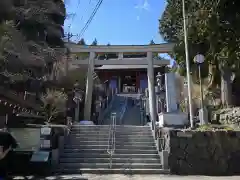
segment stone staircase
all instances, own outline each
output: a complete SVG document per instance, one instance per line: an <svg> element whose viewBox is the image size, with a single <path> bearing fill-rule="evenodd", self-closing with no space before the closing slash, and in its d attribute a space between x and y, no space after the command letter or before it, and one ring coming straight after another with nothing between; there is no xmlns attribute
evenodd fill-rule
<svg viewBox="0 0 240 180"><path fill-rule="evenodd" d="M157 174L168 173L161 169L160 157L156 148L152 133L149 127L139 126L122 126L118 125L116 128L116 145L115 152L112 158L112 166L110 169L110 157L107 151L108 147L109 129L109 125L95 126L89 126L73 125L70 134L60 157L59 172L63 174L77 174L84 173L107 174Z"/></svg>
<svg viewBox="0 0 240 180"><path fill-rule="evenodd" d="M102 125L107 125L111 124L111 116L112 112L115 112L117 117L117 124L120 124L120 121L121 111L123 107L125 102L125 98L121 96L115 95L114 99L113 100L112 105L108 112L107 114L106 112L104 119L101 124Z"/></svg>
<svg viewBox="0 0 240 180"><path fill-rule="evenodd" d="M122 120L122 124L127 125L132 125L141 126L142 124L142 122L140 120L141 116L140 118L140 107L136 105L134 106L132 106L132 101L128 100L128 104L126 109L127 109L124 116Z"/></svg>

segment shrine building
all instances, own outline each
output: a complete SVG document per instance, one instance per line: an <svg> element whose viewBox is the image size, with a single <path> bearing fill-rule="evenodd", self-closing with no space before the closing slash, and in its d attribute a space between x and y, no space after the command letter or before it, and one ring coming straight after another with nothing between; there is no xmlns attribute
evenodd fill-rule
<svg viewBox="0 0 240 180"><path fill-rule="evenodd" d="M148 88L147 69L147 65L103 65L95 67L95 71L102 83L103 81L105 86L105 87L111 90L113 90L117 93L139 93L144 92L145 89ZM155 77L159 71L162 74L166 73L165 72L165 66L154 65L154 75ZM134 53L135 54L128 54L124 55L124 58L141 58L145 57L145 59L147 55ZM100 56L99 59L102 59L102 56Z"/></svg>

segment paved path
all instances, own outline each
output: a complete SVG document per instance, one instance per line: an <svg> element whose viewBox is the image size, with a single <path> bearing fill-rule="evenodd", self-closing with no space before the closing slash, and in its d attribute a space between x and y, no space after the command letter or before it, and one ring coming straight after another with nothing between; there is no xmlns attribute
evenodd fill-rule
<svg viewBox="0 0 240 180"><path fill-rule="evenodd" d="M218 177L200 176L182 176L164 175L132 175L134 176L126 175L116 175L118 174L112 175L101 175L103 176L98 175L94 175L90 174L92 175L85 175L83 176L90 180L196 180L194 179L199 180L239 180L240 178L240 176L226 177Z"/></svg>
<svg viewBox="0 0 240 180"><path fill-rule="evenodd" d="M233 176L221 177L201 176L185 176L165 175L132 175L134 176L126 175L120 175L116 174L112 175L98 175L90 174L87 174L83 175L70 175L54 177L54 176L42 178L31 177L27 177L23 178L24 177L17 177L12 179L25 179L44 180L239 180L240 178L240 176Z"/></svg>

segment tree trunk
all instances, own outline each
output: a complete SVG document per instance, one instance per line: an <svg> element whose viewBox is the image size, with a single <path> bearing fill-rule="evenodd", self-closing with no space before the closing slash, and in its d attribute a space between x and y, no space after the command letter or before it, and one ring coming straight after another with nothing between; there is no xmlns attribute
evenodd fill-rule
<svg viewBox="0 0 240 180"><path fill-rule="evenodd" d="M208 84L207 89L211 89L214 85L215 79L216 78L215 73L215 69L213 65L211 64L209 64L208 67Z"/></svg>
<svg viewBox="0 0 240 180"><path fill-rule="evenodd" d="M219 85L221 83L220 76L221 76L220 73L221 75L219 68L219 66L215 64L210 64L209 62L208 67L208 82L207 89L212 89Z"/></svg>
<svg viewBox="0 0 240 180"><path fill-rule="evenodd" d="M227 67L221 67L221 96L222 105L225 107L228 107L232 105L232 89L231 76L232 74L229 68Z"/></svg>

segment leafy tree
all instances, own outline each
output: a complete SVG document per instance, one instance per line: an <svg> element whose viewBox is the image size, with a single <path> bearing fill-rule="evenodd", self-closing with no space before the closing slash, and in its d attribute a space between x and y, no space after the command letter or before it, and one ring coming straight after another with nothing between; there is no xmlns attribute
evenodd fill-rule
<svg viewBox="0 0 240 180"><path fill-rule="evenodd" d="M82 39L76 44L81 45L86 45L84 38L80 38Z"/></svg>
<svg viewBox="0 0 240 180"><path fill-rule="evenodd" d="M94 46L98 45L97 39L95 38L91 45Z"/></svg>
<svg viewBox="0 0 240 180"><path fill-rule="evenodd" d="M112 44L108 43L107 46L110 46Z"/></svg>
<svg viewBox="0 0 240 180"><path fill-rule="evenodd" d="M41 100L43 103L43 109L46 120L48 123L57 121L56 117L62 113L64 113L66 110L67 95L63 92L60 91L47 89L47 93L41 96Z"/></svg>
<svg viewBox="0 0 240 180"><path fill-rule="evenodd" d="M65 16L65 7L63 1L54 1L44 0L40 1L32 0L24 1L16 0L12 1L6 0L2 0L0 4L0 48L1 70L8 71L15 73L23 73L31 70L33 77L40 76L47 72L51 71L53 65L63 54L64 44L62 40L63 34L63 27Z"/></svg>
<svg viewBox="0 0 240 180"><path fill-rule="evenodd" d="M188 35L189 50L189 54L191 62L191 67L193 74L196 69L196 65L194 65L193 60L194 56L199 53L205 55L206 61L205 65L202 67L205 73L205 76L208 76L209 82L208 88L210 89L221 83L222 97L222 103L225 105L231 105L231 80L232 72L235 73L239 69L240 47L240 28L239 24L240 18L238 9L240 2L236 0L229 1L225 0L217 0L219 1L212 0L208 1L200 0L186 0L186 11ZM182 0L167 0L167 6L159 22L160 24L160 32L166 42L175 42L174 52L171 55L177 62L180 65L183 75L185 71L185 61L184 38L183 28L182 7ZM221 79L219 76L221 73Z"/></svg>

